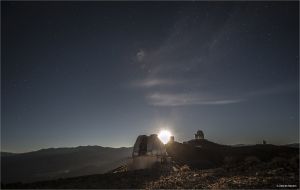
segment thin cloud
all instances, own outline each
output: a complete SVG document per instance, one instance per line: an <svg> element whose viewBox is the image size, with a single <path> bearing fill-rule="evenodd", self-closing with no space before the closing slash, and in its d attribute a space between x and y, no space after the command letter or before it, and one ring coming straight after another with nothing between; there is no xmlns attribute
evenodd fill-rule
<svg viewBox="0 0 300 190"><path fill-rule="evenodd" d="M147 79L139 81L134 81L132 84L133 86L138 87L148 88L152 87L165 86L171 86L179 84L181 84L184 82L182 81L170 79L154 78L150 79Z"/></svg>
<svg viewBox="0 0 300 190"><path fill-rule="evenodd" d="M217 96L212 94L196 93L155 93L149 94L146 98L150 105L159 106L177 106L200 105L222 105L233 104L248 101L257 97L270 95L289 92L293 91L298 89L296 84L282 84L280 85L274 86L264 89L250 92L247 94L241 95L240 98L230 98L230 96L225 97Z"/></svg>
<svg viewBox="0 0 300 190"><path fill-rule="evenodd" d="M221 105L237 103L244 101L246 100L242 99L229 99L213 98L209 98L204 96L200 94L178 94L158 93L154 93L152 94L147 96L148 103L151 105L160 106L177 106L198 105Z"/></svg>

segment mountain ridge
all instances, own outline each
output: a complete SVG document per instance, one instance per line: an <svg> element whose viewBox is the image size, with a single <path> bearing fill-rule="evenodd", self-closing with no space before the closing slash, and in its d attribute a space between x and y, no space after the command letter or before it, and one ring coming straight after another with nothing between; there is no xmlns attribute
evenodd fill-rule
<svg viewBox="0 0 300 190"><path fill-rule="evenodd" d="M80 146L76 146L72 147L73 146L67 147L55 147L43 148L36 150L29 151L23 152L18 152L4 151L0 151L1 156L13 155L22 154L30 153L35 152L50 150L61 149L75 149L83 147L94 147L105 148L116 149L129 148L133 148L131 147L112 147L108 146L94 145L78 145ZM229 144L231 145L215 143L216 144L222 145L235 147L244 146L253 146L257 144L245 144L241 143L235 144ZM293 142L295 143L281 144L274 144L272 145L280 146L297 147L299 147L300 145L300 143L298 142Z"/></svg>

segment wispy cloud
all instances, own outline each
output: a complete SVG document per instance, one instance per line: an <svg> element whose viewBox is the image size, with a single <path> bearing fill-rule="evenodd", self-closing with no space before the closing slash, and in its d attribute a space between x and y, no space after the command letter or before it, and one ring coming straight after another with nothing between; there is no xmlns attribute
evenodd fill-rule
<svg viewBox="0 0 300 190"><path fill-rule="evenodd" d="M154 93L146 97L151 105L160 106L176 106L197 105L221 105L237 103L244 101L244 99L225 99L209 97L206 97L200 94L178 94L158 93Z"/></svg>
<svg viewBox="0 0 300 190"><path fill-rule="evenodd" d="M171 86L181 84L184 82L182 81L171 79L155 78L150 78L148 79L137 81L132 82L132 85L136 87L143 87L148 88L152 87L165 86Z"/></svg>
<svg viewBox="0 0 300 190"><path fill-rule="evenodd" d="M198 92L196 93L159 93L159 92L148 94L146 98L150 105L159 106L177 106L200 105L223 105L239 103L253 99L259 97L272 95L276 94L285 93L293 91L298 90L297 84L282 84L273 86L264 89L260 89L246 93L240 93L238 98L235 96L225 96L224 94L220 95L216 95L216 93L211 94Z"/></svg>

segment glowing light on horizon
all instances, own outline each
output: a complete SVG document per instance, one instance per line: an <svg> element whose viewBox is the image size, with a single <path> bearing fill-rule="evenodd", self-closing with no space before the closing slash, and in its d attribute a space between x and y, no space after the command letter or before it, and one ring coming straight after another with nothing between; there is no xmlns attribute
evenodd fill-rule
<svg viewBox="0 0 300 190"><path fill-rule="evenodd" d="M170 131L166 130L161 130L158 135L158 137L162 142L163 144L167 144L170 139L171 135L172 136Z"/></svg>

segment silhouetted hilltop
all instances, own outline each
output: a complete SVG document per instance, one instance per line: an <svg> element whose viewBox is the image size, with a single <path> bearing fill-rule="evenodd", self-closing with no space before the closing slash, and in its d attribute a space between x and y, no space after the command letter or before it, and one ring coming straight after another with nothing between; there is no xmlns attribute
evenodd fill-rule
<svg viewBox="0 0 300 190"><path fill-rule="evenodd" d="M241 161L250 156L254 156L261 160L262 161L266 161L266 162L271 160L275 157L289 158L291 157L299 154L299 150L300 149L286 146L280 146L269 144L257 144L257 145L238 147L232 147L225 149L222 150L223 157L226 158L234 159L236 161Z"/></svg>
<svg viewBox="0 0 300 190"><path fill-rule="evenodd" d="M291 147L283 146L279 146L268 144L264 144L234 147L230 146L222 145L203 139L199 140L192 140L182 144L182 143L175 142L167 144L167 151L169 155L173 158L173 160L179 163L187 164L191 167L201 169L211 168L218 167L228 161L237 162L243 161L245 158L253 156L257 157L260 161L269 161L276 157L289 158L298 154L300 149Z"/></svg>
<svg viewBox="0 0 300 190"><path fill-rule="evenodd" d="M228 147L227 145L224 145L213 142L206 139L192 139L192 140L185 142L182 144L187 144L197 148L208 149L216 149Z"/></svg>
<svg viewBox="0 0 300 190"><path fill-rule="evenodd" d="M223 160L221 154L221 152L215 147L211 149L207 147L205 148L199 148L193 144L189 144L185 143L184 144L176 142L171 143L167 144L166 148L168 153L168 155L172 157L172 159L180 164L186 164L190 166L191 167L204 169L207 168L212 168L221 165Z"/></svg>

